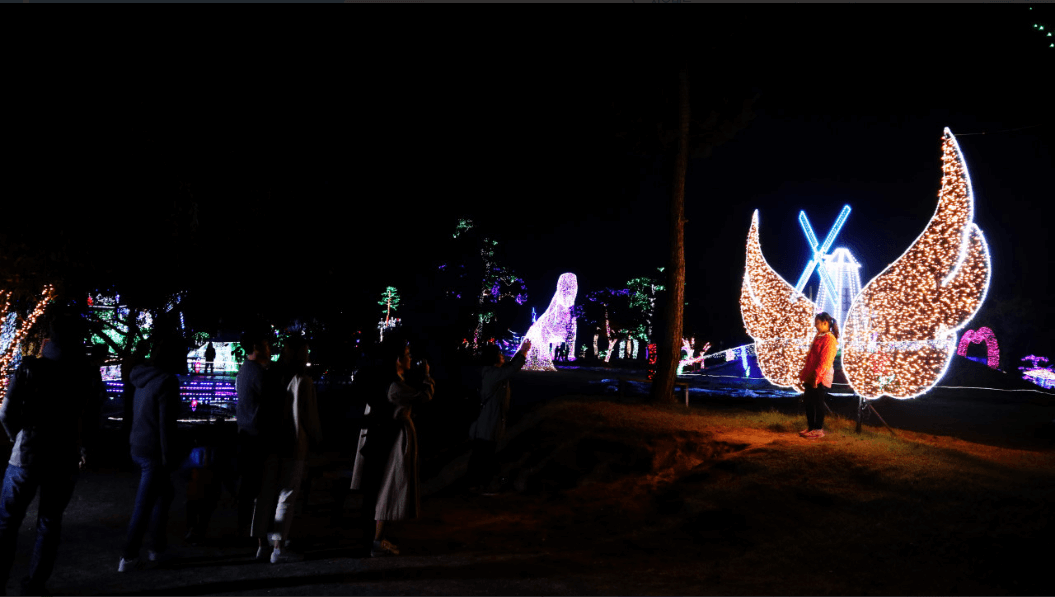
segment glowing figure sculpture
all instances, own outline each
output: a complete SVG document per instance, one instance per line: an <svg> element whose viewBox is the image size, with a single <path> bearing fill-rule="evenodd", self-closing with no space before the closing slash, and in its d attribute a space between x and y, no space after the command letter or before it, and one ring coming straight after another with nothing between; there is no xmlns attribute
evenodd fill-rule
<svg viewBox="0 0 1055 597"><path fill-rule="evenodd" d="M1048 389L1055 388L1055 373L1051 365L1043 366L1043 364L1048 362L1048 358L1030 355L1023 358L1022 361L1031 361L1032 367L1019 367L1019 370L1024 372L1023 379Z"/></svg>
<svg viewBox="0 0 1055 597"><path fill-rule="evenodd" d="M798 379L798 375L805 363L810 344L816 332L814 327L815 305L774 271L762 255L758 237L759 218L757 209L753 215L748 237L746 263L740 299L741 314L748 334L753 338L759 367L763 376L774 385L803 391L804 387Z"/></svg>
<svg viewBox="0 0 1055 597"><path fill-rule="evenodd" d="M870 400L886 394L898 399L914 398L931 389L944 374L957 347L956 333L970 321L985 299L991 276L988 247L981 231L973 221L973 197L970 179L959 146L947 127L943 136L943 176L937 209L925 229L905 253L869 282L853 302L843 330L843 366L852 390Z"/></svg>
<svg viewBox="0 0 1055 597"><path fill-rule="evenodd" d="M538 317L525 336L533 345L527 356L527 361L524 368L528 370L545 371L556 371L551 359L550 344L559 345L566 342L573 346L575 341L575 318L572 313L577 292L577 278L572 272L560 275L555 293L547 310Z"/></svg>
<svg viewBox="0 0 1055 597"><path fill-rule="evenodd" d="M800 211L798 219L812 251L813 257L808 263L795 287L794 292L800 294L817 266L824 262L824 258L845 222L851 210L848 205L844 205L832 228L826 238L823 244L819 244L804 211ZM818 271L823 283L834 296L839 294L826 269L822 267Z"/></svg>
<svg viewBox="0 0 1055 597"><path fill-rule="evenodd" d="M831 255L824 256L824 267L836 290L834 294L828 290L828 286L824 283L820 286L817 302L818 312L826 312L832 315L840 325L844 325L845 319L854 298L860 293L861 283L859 270L861 266L846 248L836 248Z"/></svg>
<svg viewBox="0 0 1055 597"><path fill-rule="evenodd" d="M987 363L990 368L999 369L999 347L995 336L990 328L986 327L980 327L977 331L973 330L968 330L961 338L957 352L958 355L967 357L967 350L969 345L985 342L987 349Z"/></svg>

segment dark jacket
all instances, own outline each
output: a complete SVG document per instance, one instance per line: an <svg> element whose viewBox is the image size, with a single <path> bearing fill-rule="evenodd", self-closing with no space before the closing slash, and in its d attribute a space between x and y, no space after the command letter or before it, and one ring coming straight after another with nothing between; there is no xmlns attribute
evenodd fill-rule
<svg viewBox="0 0 1055 597"><path fill-rule="evenodd" d="M182 455L176 456L177 444L176 440L177 418L180 408L180 389L178 377L152 364L148 363L137 367L131 372L130 379L135 387L133 420L130 436L132 454L136 456L161 460L163 466L175 469L182 461Z"/></svg>
<svg viewBox="0 0 1055 597"><path fill-rule="evenodd" d="M237 375L236 382L237 399L236 410L237 423L239 431L255 436L259 435L262 421L260 420L261 406L265 402L266 371L264 367L258 363L247 359L242 364Z"/></svg>
<svg viewBox="0 0 1055 597"><path fill-rule="evenodd" d="M510 394L509 381L513 375L523 367L526 361L525 355L518 352L514 358L501 367L486 366L481 369L481 385L480 396L482 404L481 411L477 419L470 427L470 438L499 442L504 434L506 416L508 412L510 403Z"/></svg>
<svg viewBox="0 0 1055 597"><path fill-rule="evenodd" d="M50 342L44 347L43 358L26 357L11 380L6 397L0 410L0 422L14 444L9 463L22 468L76 466L85 446L85 438L91 437L99 418L91 416L101 377L100 371L93 368L75 346L65 351L56 344Z"/></svg>

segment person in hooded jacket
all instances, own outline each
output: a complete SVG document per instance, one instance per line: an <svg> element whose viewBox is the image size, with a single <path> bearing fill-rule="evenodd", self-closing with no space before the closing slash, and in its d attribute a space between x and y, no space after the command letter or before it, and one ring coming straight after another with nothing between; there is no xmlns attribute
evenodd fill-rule
<svg viewBox="0 0 1055 597"><path fill-rule="evenodd" d="M169 510L174 497L171 475L180 465L186 455L179 452L177 442L177 418L180 408L180 386L177 374L186 371L186 348L179 338L159 338L154 347L154 359L135 368L129 377L135 386L133 421L130 434L131 456L142 472L128 529L124 551L118 567L118 572L126 572L136 567L144 537L149 530L153 544L147 553L149 561L164 559L167 546L166 528Z"/></svg>
<svg viewBox="0 0 1055 597"><path fill-rule="evenodd" d="M79 469L85 466L89 454L83 441L91 437L91 428L99 421L88 415L102 374L88 363L83 344L86 330L79 318L63 314L51 324L49 336L42 349L42 358L26 357L11 380L6 397L0 409L0 423L14 443L0 494L0 593L4 593L14 557L18 532L28 507L40 488L37 522L37 538L30 563L29 575L22 580L22 594L41 594L55 564L61 532L63 514L72 496Z"/></svg>

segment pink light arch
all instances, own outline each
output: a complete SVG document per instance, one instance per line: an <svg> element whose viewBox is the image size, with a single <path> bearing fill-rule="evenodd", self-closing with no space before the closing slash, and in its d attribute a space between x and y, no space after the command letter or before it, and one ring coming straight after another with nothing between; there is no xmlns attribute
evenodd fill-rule
<svg viewBox="0 0 1055 597"><path fill-rule="evenodd" d="M988 353L988 366L994 369L998 369L999 365L999 349L997 341L994 334L990 328L986 327L980 327L977 331L973 330L968 330L962 338L959 344L957 354L966 357L968 345L985 342Z"/></svg>

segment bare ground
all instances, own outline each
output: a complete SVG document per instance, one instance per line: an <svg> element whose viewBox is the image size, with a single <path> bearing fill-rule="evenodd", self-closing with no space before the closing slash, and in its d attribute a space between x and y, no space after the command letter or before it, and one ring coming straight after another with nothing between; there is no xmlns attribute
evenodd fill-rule
<svg viewBox="0 0 1055 597"><path fill-rule="evenodd" d="M525 375L514 392L531 397L515 405L509 443L501 454L511 490L499 496L468 496L456 482L467 454L422 432L428 494L423 518L393 527L402 557L364 560L356 551L358 496L343 491L342 458L334 453L317 469L293 532L297 548L309 556L305 562L272 566L251 561L252 546L227 538L233 528L233 504L226 494L205 546L181 546L183 486L175 502L169 534L181 557L154 569L121 576L114 572L137 481L135 473L113 468L85 472L67 514L60 560L49 587L57 594L601 594L1052 594L1042 564L1052 532L1051 504L1055 498L1055 454L1049 429L1054 410L1048 397L946 397L875 405L898 435L867 423L859 436L848 418L829 418L827 437L812 442L797 437L803 421L795 400L693 399L693 406L649 407L634 397L603 396L605 372ZM13 579L20 577L28 563L35 504L22 528ZM833 399L833 409L850 418L854 406L850 400ZM562 389L576 389L580 395L554 401ZM430 412L420 413L419 428L428 426Z"/></svg>

